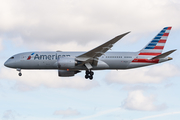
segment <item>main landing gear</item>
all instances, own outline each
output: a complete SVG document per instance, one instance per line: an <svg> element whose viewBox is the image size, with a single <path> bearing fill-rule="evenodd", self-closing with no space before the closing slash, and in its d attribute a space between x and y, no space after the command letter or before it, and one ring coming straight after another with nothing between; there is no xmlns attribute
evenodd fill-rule
<svg viewBox="0 0 180 120"><path fill-rule="evenodd" d="M21 76L22 76L21 70L22 69L18 68L15 70L19 71L18 75Z"/></svg>
<svg viewBox="0 0 180 120"><path fill-rule="evenodd" d="M90 70L86 70L86 73L85 78L88 79L88 77L91 81L93 78L94 72Z"/></svg>

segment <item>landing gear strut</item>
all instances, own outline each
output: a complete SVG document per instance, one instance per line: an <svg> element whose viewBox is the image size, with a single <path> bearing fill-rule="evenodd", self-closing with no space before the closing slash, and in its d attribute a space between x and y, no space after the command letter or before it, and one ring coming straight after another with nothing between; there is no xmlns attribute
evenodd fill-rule
<svg viewBox="0 0 180 120"><path fill-rule="evenodd" d="M85 78L88 79L88 77L91 81L93 78L94 72L90 70L86 70L86 73Z"/></svg>
<svg viewBox="0 0 180 120"><path fill-rule="evenodd" d="M22 76L21 70L22 69L18 68L15 70L19 71L18 75L21 76Z"/></svg>

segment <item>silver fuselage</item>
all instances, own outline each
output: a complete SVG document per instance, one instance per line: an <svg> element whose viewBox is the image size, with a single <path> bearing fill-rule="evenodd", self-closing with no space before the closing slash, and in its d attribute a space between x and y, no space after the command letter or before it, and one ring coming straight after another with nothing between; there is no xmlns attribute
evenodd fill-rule
<svg viewBox="0 0 180 120"><path fill-rule="evenodd" d="M29 69L59 69L58 66L58 60L64 58L74 58L74 59L78 56L84 53L85 52L26 52L18 54L17 54L10 58L5 62L5 66L12 68ZM137 57L139 53L140 52L106 52L105 54L98 58L98 62L96 66L93 66L92 70L114 69L127 69L145 66L154 64L166 61L168 60L168 58L164 58L157 61L159 62L138 62L134 61ZM63 68L61 69L80 70L84 70L88 69L84 66L75 66L72 68Z"/></svg>

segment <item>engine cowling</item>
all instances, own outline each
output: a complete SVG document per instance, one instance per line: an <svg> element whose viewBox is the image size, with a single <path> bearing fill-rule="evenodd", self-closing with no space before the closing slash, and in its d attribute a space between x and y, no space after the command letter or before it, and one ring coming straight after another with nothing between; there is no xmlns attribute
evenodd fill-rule
<svg viewBox="0 0 180 120"><path fill-rule="evenodd" d="M63 70L58 70L58 75L61 77L67 77L74 76L75 75L75 71L71 71Z"/></svg>
<svg viewBox="0 0 180 120"><path fill-rule="evenodd" d="M59 77L69 77L73 76L78 73L82 71L72 71L62 70L58 70L58 73Z"/></svg>
<svg viewBox="0 0 180 120"><path fill-rule="evenodd" d="M58 68L61 69L65 69L74 68L76 63L77 63L74 58L60 58L58 61Z"/></svg>

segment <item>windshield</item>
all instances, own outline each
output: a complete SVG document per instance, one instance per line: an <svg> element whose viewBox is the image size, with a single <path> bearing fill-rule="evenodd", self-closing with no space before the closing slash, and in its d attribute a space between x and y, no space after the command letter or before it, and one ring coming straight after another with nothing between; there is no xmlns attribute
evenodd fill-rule
<svg viewBox="0 0 180 120"><path fill-rule="evenodd" d="M14 57L9 58L12 59L14 59Z"/></svg>

